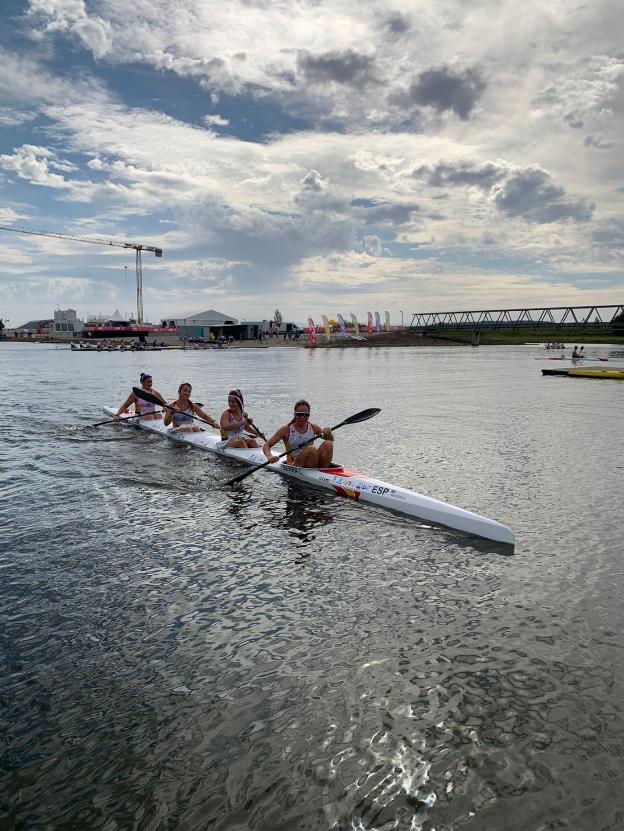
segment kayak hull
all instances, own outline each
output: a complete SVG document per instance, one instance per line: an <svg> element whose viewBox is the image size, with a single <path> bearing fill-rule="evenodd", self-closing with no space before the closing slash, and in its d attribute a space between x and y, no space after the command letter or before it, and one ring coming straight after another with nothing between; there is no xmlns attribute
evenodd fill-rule
<svg viewBox="0 0 624 831"><path fill-rule="evenodd" d="M332 491L337 495L360 503L374 505L416 518L423 521L447 527L472 535L511 545L515 543L514 533L508 527L496 521L441 501L372 477L344 469L340 466L323 469L303 468L288 464L284 458L265 469L279 473L294 481ZM163 420L146 420L134 419L128 424L144 430L205 451L216 453L252 466L262 464L267 461L261 449L236 449L226 448L218 436L207 432L187 433L177 431L165 426ZM104 407L104 412L111 416L115 414L116 408Z"/></svg>

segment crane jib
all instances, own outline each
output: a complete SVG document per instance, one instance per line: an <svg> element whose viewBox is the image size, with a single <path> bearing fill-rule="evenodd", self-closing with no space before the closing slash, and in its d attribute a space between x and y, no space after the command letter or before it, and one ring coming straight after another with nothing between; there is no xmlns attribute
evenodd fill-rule
<svg viewBox="0 0 624 831"><path fill-rule="evenodd" d="M98 239L77 235L72 235L41 230L23 228L18 226L0 225L0 230L12 231L32 235L37 235L70 240L88 243L111 246L136 250L137 300L137 322L142 324L143 320L142 271L141 251L146 251L153 252L156 257L162 257L164 249L156 247L135 243L129 243L111 240Z"/></svg>

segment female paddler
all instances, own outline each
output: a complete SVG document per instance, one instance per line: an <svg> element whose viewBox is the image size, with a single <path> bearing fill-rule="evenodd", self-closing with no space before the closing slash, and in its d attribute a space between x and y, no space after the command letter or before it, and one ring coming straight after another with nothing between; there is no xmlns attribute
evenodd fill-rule
<svg viewBox="0 0 624 831"><path fill-rule="evenodd" d="M259 444L252 438L246 438L243 433L246 426L253 428L253 420L247 416L244 410L244 402L242 394L239 389L231 389L228 394L228 408L222 413L220 421L221 435L222 440L227 441L225 446L229 448L258 448Z"/></svg>
<svg viewBox="0 0 624 831"><path fill-rule="evenodd" d="M156 411L154 403L145 400L137 397L132 391L123 404L119 407L117 413L112 417L116 421L120 421L120 415L134 403L135 413L145 419L151 420L162 418L161 413ZM167 403L160 393L152 388L152 376L148 373L141 373L140 378L141 388L155 396L162 402L164 407Z"/></svg>
<svg viewBox="0 0 624 831"><path fill-rule="evenodd" d="M164 424L167 426L173 424L174 429L180 432L200 432L204 429L195 425L193 416L196 416L206 422L213 427L218 428L219 424L213 417L208 414L197 404L193 403L190 399L192 388L191 384L187 382L182 382L178 389L178 399L170 404L171 409L167 409L164 418Z"/></svg>
<svg viewBox="0 0 624 831"><path fill-rule="evenodd" d="M299 467L312 468L324 468L330 465L333 455L333 436L329 427L322 428L310 422L310 405L306 400L301 399L295 403L293 419L286 425L280 428L263 446L263 451L268 460L272 462L277 461L279 457L271 453L271 448L282 440L288 452L288 462ZM303 443L318 437L324 439L318 449L311 443L302 448Z"/></svg>

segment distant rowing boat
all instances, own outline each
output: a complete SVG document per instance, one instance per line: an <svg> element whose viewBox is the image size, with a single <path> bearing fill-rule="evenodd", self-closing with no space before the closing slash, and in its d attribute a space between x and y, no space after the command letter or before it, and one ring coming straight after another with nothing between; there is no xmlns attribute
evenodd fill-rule
<svg viewBox="0 0 624 831"><path fill-rule="evenodd" d="M339 465L324 469L299 468L282 459L266 468L301 483L329 490L340 496L352 499L360 504L372 504L428 522L448 527L468 534L511 545L515 544L515 537L510 528L496 521L435 499L368 476L345 469ZM151 433L210 452L219 454L251 466L259 465L267 461L261 449L226 449L223 442L216 436L207 432L189 433L180 432L165 426L163 420L144 420L136 419L123 426L134 426ZM111 417L117 412L116 408L104 407L104 412Z"/></svg>

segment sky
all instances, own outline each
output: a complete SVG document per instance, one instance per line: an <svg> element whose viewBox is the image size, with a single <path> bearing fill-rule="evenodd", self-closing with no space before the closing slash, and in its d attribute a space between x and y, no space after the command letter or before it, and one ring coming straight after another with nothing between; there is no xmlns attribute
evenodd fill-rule
<svg viewBox="0 0 624 831"><path fill-rule="evenodd" d="M277 307L287 321L388 309L395 324L417 312L622 303L624 299L624 40L620 0L577 2L489 0L386 0L279 0L3 0L0 16L0 225L163 247L163 258L143 254L145 319L154 320L213 308L240 319L270 319ZM136 310L134 251L0 230L0 314L12 327L71 306L82 315Z"/></svg>

